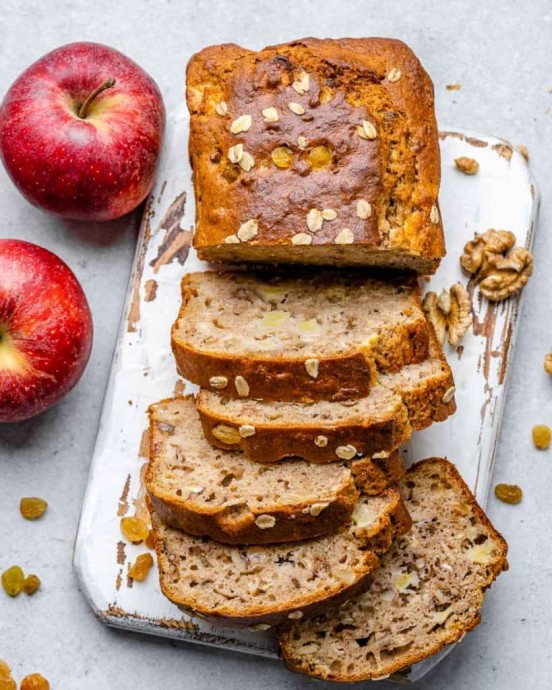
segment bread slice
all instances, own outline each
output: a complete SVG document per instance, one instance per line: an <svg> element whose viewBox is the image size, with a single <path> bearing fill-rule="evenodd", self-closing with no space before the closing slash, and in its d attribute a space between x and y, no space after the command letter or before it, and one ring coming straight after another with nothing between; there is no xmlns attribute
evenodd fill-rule
<svg viewBox="0 0 552 690"><path fill-rule="evenodd" d="M152 508L152 522L157 554L161 588L165 596L184 610L208 617L212 622L240 627L248 626L260 630L289 618L296 619L308 614L321 611L362 591L379 562L378 553L388 549L394 538L410 528L410 518L396 488L390 488L378 497L362 496L357 505L352 525L317 539L267 546L230 546L190 535L164 524ZM271 521L267 520L265 527L270 530Z"/></svg>
<svg viewBox="0 0 552 690"><path fill-rule="evenodd" d="M334 531L350 522L361 491L369 494L380 493L404 475L404 466L398 452L374 460L370 458L332 464L328 466L312 465L300 460L263 466L247 459L243 453L215 449L205 440L193 396L164 400L150 407L150 457L146 475L146 487L154 510L163 522L197 536L208 536L217 541L230 544L252 544L273 543L311 538Z"/></svg>
<svg viewBox="0 0 552 690"><path fill-rule="evenodd" d="M380 569L373 573L371 585L366 593L335 610L312 619L283 625L278 632L283 657L291 669L320 679L347 682L381 679L436 653L447 645L458 641L479 622L484 591L507 565L507 545L485 515L453 465L445 460L433 458L415 464L400 483L401 493L413 520L412 530L400 538L383 558Z"/></svg>
<svg viewBox="0 0 552 690"><path fill-rule="evenodd" d="M205 435L210 444L220 448L243 450L250 459L263 463L274 462L291 457L299 457L314 463L325 463L391 451L409 438L413 430L420 430L437 421L442 421L455 411L454 384L451 370L438 346L433 344L431 357L419 364L412 364L395 373L380 374L379 382L365 398L349 401L302 403L228 399L209 391L200 390L197 403Z"/></svg>
<svg viewBox="0 0 552 690"><path fill-rule="evenodd" d="M428 354L429 332L422 306L419 280L412 276L388 277L384 280L366 277L357 273L326 273L319 275L290 273L275 277L258 274L204 272L188 274L182 281L182 307L172 330L172 346L180 375L203 388L223 393L226 397L277 400L334 400L361 397L367 394L376 377L376 368L387 371L398 371L406 364L424 361Z"/></svg>
<svg viewBox="0 0 552 690"><path fill-rule="evenodd" d="M438 135L434 112L433 84L415 55L404 43L393 39L371 38L318 39L306 38L254 52L233 44L210 46L191 58L187 71L187 101L190 112L190 151L197 205L197 227L193 242L201 258L217 261L376 265L433 273L444 253L443 229L436 204L440 178ZM325 213L319 218L306 219L311 210Z"/></svg>

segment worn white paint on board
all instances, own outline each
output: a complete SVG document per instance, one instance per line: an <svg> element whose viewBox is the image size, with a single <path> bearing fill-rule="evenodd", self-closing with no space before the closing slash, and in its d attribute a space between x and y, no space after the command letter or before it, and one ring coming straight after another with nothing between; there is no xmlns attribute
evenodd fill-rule
<svg viewBox="0 0 552 690"><path fill-rule="evenodd" d="M118 343L113 362L76 543L74 563L83 590L98 618L109 625L272 657L278 656L273 633L254 633L219 628L185 614L163 597L153 571L144 583L130 583L127 578L128 566L147 548L124 543L119 526L121 516L144 512L141 472L145 463L143 434L147 426L145 411L150 403L182 390L170 349L170 328L178 312L181 277L187 272L205 268L190 247L194 216L193 194L187 152L188 120L183 110L170 117L171 138L164 154L156 183L144 215ZM509 359L515 342L520 297L495 305L480 297L477 288L473 289L474 326L461 342L462 351L444 347L456 379L458 411L452 418L415 435L404 451L408 462L430 456L444 456L453 460L481 503L485 503L504 403ZM442 177L440 204L447 237L447 257L426 288L437 291L458 281L468 283L458 261L464 245L476 233L492 227L513 230L520 244L531 248L538 206L536 190L524 158L507 143L491 137L453 132L441 135ZM466 176L455 168L454 159L461 156L476 157L481 167L477 176ZM445 655L441 654L410 669L407 680L417 680ZM191 384L185 384L187 393L195 390Z"/></svg>

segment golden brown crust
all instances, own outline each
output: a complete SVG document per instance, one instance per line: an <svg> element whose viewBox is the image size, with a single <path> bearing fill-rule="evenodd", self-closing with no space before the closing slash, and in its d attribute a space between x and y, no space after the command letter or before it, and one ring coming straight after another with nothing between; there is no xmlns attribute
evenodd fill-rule
<svg viewBox="0 0 552 690"><path fill-rule="evenodd" d="M224 544L241 545L258 545L300 541L325 535L349 524L360 493L351 482L335 500L314 517L309 511L309 505L288 506L255 512L247 510L240 515L234 515L230 509L215 509L208 511L184 501L177 501L173 495L155 495L148 486L148 496L154 510L162 522L192 535L201 537L206 536L213 540ZM389 549L397 533L403 534L409 530L411 525L410 515L401 500L397 500L388 515L383 516L373 531L373 537L365 536L366 548L381 554ZM275 517L276 523L271 529L261 529L255 524L255 520L260 514ZM311 505L317 505L314 501Z"/></svg>
<svg viewBox="0 0 552 690"><path fill-rule="evenodd" d="M388 487L400 481L405 473L405 466L400 453L397 449L388 454L384 452L378 456L367 457L352 461L351 460L350 467L356 485L362 493L369 495L377 495L381 493Z"/></svg>
<svg viewBox="0 0 552 690"><path fill-rule="evenodd" d="M456 411L456 402L454 397L455 387L452 371L441 348L435 344L433 348L433 356L439 359L441 363L441 375L433 377L432 386L424 385L422 380L418 386L403 386L390 384L393 390L400 395L408 411L408 416L413 430L418 431L429 427L432 423L444 421ZM393 374L387 378L387 382L393 381Z"/></svg>
<svg viewBox="0 0 552 690"><path fill-rule="evenodd" d="M150 502L162 522L196 536L207 536L216 541L228 544L264 544L295 541L312 538L329 533L349 524L360 492L373 496L381 493L404 476L405 468L400 453L396 450L376 458L363 458L349 462L350 480L335 490L333 501L306 499L302 501L298 498L294 503L251 508L244 503L239 505L203 505L163 489L157 480L160 445L159 431L155 421L158 408L165 403L174 403L176 399L171 398L152 405L148 410L150 421L149 444L149 462L146 470L145 483ZM270 529L261 529L255 522L261 515L275 517L275 525ZM397 506L397 521L404 521L404 516ZM311 512L312 505L323 509ZM192 395L184 398L192 400Z"/></svg>
<svg viewBox="0 0 552 690"><path fill-rule="evenodd" d="M171 580L167 575L171 568L161 534L162 522L156 513L150 498L146 497L148 508L151 514L155 547L159 572L161 589L164 595L185 612L204 617L214 624L235 627L249 627L261 624L276 625L288 619L290 613L301 611L304 616L316 615L331 607L336 606L365 591L370 581L370 575L379 564L379 558L371 548L375 548L379 553L386 551L395 539L408 531L411 525L411 519L397 490L394 500L390 501L380 519L370 532L357 537L367 544L361 553L362 563L357 563L358 578L352 583L329 586L325 588L323 598L308 595L292 606L287 606L277 603L252 605L246 612L236 610L230 601L226 606L209 609L199 604L195 599L187 598L173 587ZM255 548L272 548L259 546Z"/></svg>
<svg viewBox="0 0 552 690"><path fill-rule="evenodd" d="M380 452L391 452L409 439L412 431L407 411L398 398L396 405L388 410L377 419L367 419L355 424L337 422L331 427L323 427L313 418L311 424L292 424L288 419L283 419L279 422L255 423L255 435L244 438L240 437L236 444L222 443L212 431L220 424L239 430L240 422L232 416L224 417L212 413L208 406L203 404L203 391L199 392L197 406L206 439L211 445L228 450L242 450L249 459L262 463L270 463L289 458L301 458L314 463L325 463L339 461L334 449L340 446L353 445L359 453L369 457ZM316 440L321 434L328 440L325 446L317 445Z"/></svg>
<svg viewBox="0 0 552 690"><path fill-rule="evenodd" d="M346 400L366 396L377 379L377 370L396 371L409 364L422 362L428 356L429 334L427 322L422 310L420 285L416 278L395 276L388 279L401 283L411 291L409 309L418 316L403 323L383 324L373 346L359 346L358 350L344 353L338 356L322 356L318 358L318 375L314 379L305 368L305 358L286 354L276 357L260 351L254 355L242 355L224 351L214 352L199 350L191 343L179 336L179 322L186 319L188 303L194 297L196 274L188 274L181 282L182 303L177 319L173 325L171 339L172 349L180 375L204 389L212 389L211 378L225 377L230 383L224 390L224 396L232 398L241 397L234 383L237 376L243 377L249 388L248 397L255 399L308 402L318 400Z"/></svg>
<svg viewBox="0 0 552 690"><path fill-rule="evenodd" d="M197 203L195 244L201 258L216 260L385 265L433 273L445 251L441 221L435 209L440 180L440 160L431 81L413 52L400 41L378 38L329 40L308 38L254 52L232 44L212 46L193 56L187 68L187 102L191 114L190 149ZM305 222L311 208L336 210L338 218L324 222L319 230L311 232ZM258 234L237 244L225 244L225 237L236 234L241 224L253 218L258 221ZM240 143L255 162L249 171L228 159L228 149ZM313 170L309 156L314 147L325 146L331 153L331 163ZM284 169L276 166L270 156L275 147L287 146L294 163ZM251 115L251 128L236 134L230 132L231 122L243 115ZM372 140L358 135L357 128L364 119L374 124L378 135ZM373 207L368 219L357 216L355 203L365 197ZM335 239L344 227L353 232L354 244L335 244ZM291 85L305 73L309 75L308 89L301 94ZM279 120L267 123L260 112L267 108L276 108ZM311 245L292 244L291 237L305 232ZM298 103L306 110L301 116L290 111L289 103ZM222 115L214 108L223 101L228 112ZM307 144L297 142L305 136Z"/></svg>
<svg viewBox="0 0 552 690"><path fill-rule="evenodd" d="M157 496L149 490L149 496L154 509L164 523L196 536L206 536L221 543L238 545L267 544L298 541L317 537L331 532L340 527L348 524L358 496L352 483L314 519L308 511L308 504L299 510L294 510L291 506L276 507L255 513L245 507L241 514L229 508L218 511L205 512L196 506L191 507L169 495ZM274 517L276 521L274 527L269 530L259 528L255 522L259 515Z"/></svg>
<svg viewBox="0 0 552 690"><path fill-rule="evenodd" d="M257 399L299 401L308 402L322 399L337 400L366 396L376 379L376 372L372 361L360 352L339 357L325 358L319 365L319 376L315 380L307 373L304 360L292 359L287 357L271 360L262 360L219 353L213 355L195 350L187 343L179 341L173 328L172 347L179 374L202 388L209 389L211 378L223 376L232 382L224 391L230 397L240 397L233 383L238 376L244 377L250 391L248 398Z"/></svg>
<svg viewBox="0 0 552 690"><path fill-rule="evenodd" d="M301 658L296 658L286 644L286 634L279 634L280 649L285 662L290 670L324 680L330 680L340 682L359 682L387 677L440 652L443 648L458 641L479 624L484 592L502 571L507 569L507 544L503 537L494 527L475 499L469 488L465 483L453 463L441 458L428 458L417 463L408 471L405 481L408 481L409 474L423 470L425 466L438 464L445 472L450 482L456 486L464 501L476 513L476 521L484 524L500 547L497 555L489 565L487 578L477 596L477 606L472 612L472 617L461 626L443 629L442 635L436 637L435 643L422 652L410 652L406 650L399 660L389 660L384 668L379 667L377 673L328 674L327 669L318 670ZM285 632L286 626L280 627L280 632Z"/></svg>
<svg viewBox="0 0 552 690"><path fill-rule="evenodd" d="M236 417L236 413L223 406L211 406L208 399L213 393L200 391L197 400L197 407L206 438L211 445L229 450L242 449L248 458L260 462L274 462L290 457L300 457L312 462L331 462L336 460L336 448L345 445L351 445L365 456L371 456L382 451L391 451L409 439L413 430L423 430L434 422L443 421L456 411L453 375L444 355L433 334L431 334L431 359L438 362L438 369L423 376L417 381L399 372L380 376L381 386L395 395L383 407L376 416L367 417L360 423L338 420L330 427L314 418L307 424L303 422L292 422L288 419L259 422L255 414L255 434L243 439L238 432L240 424L252 423L249 419ZM213 432L219 423L232 428L238 441L232 444L223 443ZM320 434L327 438L327 445L320 446L315 442Z"/></svg>

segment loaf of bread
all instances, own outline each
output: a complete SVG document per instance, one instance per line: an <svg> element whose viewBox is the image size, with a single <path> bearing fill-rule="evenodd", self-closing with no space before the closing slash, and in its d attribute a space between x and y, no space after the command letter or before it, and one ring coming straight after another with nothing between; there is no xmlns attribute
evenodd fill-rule
<svg viewBox="0 0 552 690"><path fill-rule="evenodd" d="M433 274L444 254L443 234L437 199L440 181L440 161L432 82L413 52L400 41L381 38L326 40L308 38L254 52L232 44L208 47L192 57L187 70L187 102L191 116L189 150L193 169L196 204L196 230L193 242L201 258L208 260L382 266Z"/></svg>
<svg viewBox="0 0 552 690"><path fill-rule="evenodd" d="M373 573L368 591L337 609L309 620L288 622L279 628L279 639L283 657L291 669L320 679L347 682L381 679L440 651L444 646L458 641L479 622L484 591L506 566L507 545L480 508L454 466L443 459L430 459L414 465L400 483L400 491L414 522L411 531L398 539L389 552L382 557L381 567Z"/></svg>
<svg viewBox="0 0 552 690"><path fill-rule="evenodd" d="M404 475L404 465L397 451L376 459L366 458L327 465L312 465L300 460L263 466L248 459L241 453L215 449L205 440L193 397L189 396L162 401L149 407L150 429L150 454L146 477L146 487L155 512L163 522L197 536L208 536L217 541L230 544L252 544L273 543L311 538L334 531L349 523L361 492L371 495L379 494Z"/></svg>
<svg viewBox="0 0 552 690"><path fill-rule="evenodd" d="M355 273L296 274L273 277L232 272L218 273L190 273L182 280L182 307L172 330L172 345L178 368L182 376L204 388L220 392L226 397L284 400L332 400L362 397L367 394L377 375L377 370L397 371L407 364L423 361L428 355L429 330L421 305L421 294L418 278L410 276L389 276L376 279Z"/></svg>
<svg viewBox="0 0 552 690"><path fill-rule="evenodd" d="M452 372L437 343L433 342L429 358L419 364L412 364L395 373L380 374L379 381L364 398L336 402L320 401L309 403L229 399L210 391L201 390L198 396L197 404L206 438L214 446L231 450L242 449L250 459L260 462L273 462L292 457L299 457L314 463L327 463L392 450L408 440L413 430L422 430L434 422L444 420L455 411L454 386Z"/></svg>
<svg viewBox="0 0 552 690"><path fill-rule="evenodd" d="M396 488L390 488L378 497L361 496L354 512L352 525L316 539L266 546L230 546L190 535L164 524L150 505L162 593L184 610L210 618L214 622L240 627L248 626L258 630L288 619L299 619L304 615L324 610L362 591L380 562L377 554L389 549L393 540L410 529L410 518ZM265 529L272 529L272 521L267 519Z"/></svg>

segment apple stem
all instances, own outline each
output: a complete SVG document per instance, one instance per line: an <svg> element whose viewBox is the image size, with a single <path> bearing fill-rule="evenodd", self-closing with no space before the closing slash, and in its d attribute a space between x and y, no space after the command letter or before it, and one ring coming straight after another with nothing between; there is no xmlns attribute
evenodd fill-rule
<svg viewBox="0 0 552 690"><path fill-rule="evenodd" d="M105 90L112 87L116 84L116 80L114 78L110 78L95 89L95 90L90 93L84 102L80 107L78 113L78 118L85 119L89 107L93 100L101 93Z"/></svg>

